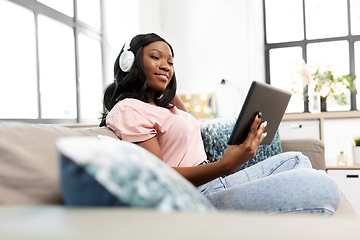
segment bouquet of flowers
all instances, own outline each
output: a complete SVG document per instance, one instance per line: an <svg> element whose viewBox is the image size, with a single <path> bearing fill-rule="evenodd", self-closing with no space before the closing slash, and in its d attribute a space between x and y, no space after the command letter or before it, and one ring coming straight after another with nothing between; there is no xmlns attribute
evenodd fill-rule
<svg viewBox="0 0 360 240"><path fill-rule="evenodd" d="M312 74L312 79L310 82L310 87L314 92L318 92L323 100L326 100L330 95L334 97L340 105L346 105L345 94L348 90L355 90L352 80L356 79L354 74L344 75L336 78L333 74L334 70L330 70L328 69L321 71L320 66L317 66L315 73Z"/></svg>
<svg viewBox="0 0 360 240"><path fill-rule="evenodd" d="M322 101L326 101L330 95L334 97L340 105L346 105L346 99L345 94L349 91L356 91L352 81L357 77L353 74L350 74L337 77L334 76L334 70L329 69L329 67L324 70L321 65L317 65L315 69L307 64L303 61L301 65L296 72L295 77L296 75L295 81L300 80L302 87L307 90L302 94L306 97L311 93L319 93ZM299 83L296 84L299 85ZM296 88L299 89L299 87Z"/></svg>

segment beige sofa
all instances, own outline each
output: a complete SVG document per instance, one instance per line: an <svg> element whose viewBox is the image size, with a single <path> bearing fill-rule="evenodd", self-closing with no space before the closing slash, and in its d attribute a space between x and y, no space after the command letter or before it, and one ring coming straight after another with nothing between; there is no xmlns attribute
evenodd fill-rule
<svg viewBox="0 0 360 240"><path fill-rule="evenodd" d="M6 236L10 239L21 239L22 234L34 234L39 237L60 236L67 236L66 231L72 232L68 237L78 234L79 238L89 239L92 232L98 237L100 233L107 234L116 231L118 225L108 221L118 221L128 227L122 231L129 232L134 231L131 239L140 239L146 231L142 232L137 227L149 220L145 228L150 231L152 225L156 229L164 225L168 228L164 233L169 233L168 230L179 231L171 223L180 222L186 226L194 225L201 229L204 221L211 219L218 222L222 218L226 223L228 219L237 219L249 225L248 218L251 223L269 221L273 224L279 224L289 222L283 218L288 218L295 222L299 221L306 225L315 221L322 226L318 217L314 216L283 216L264 216L260 214L246 214L238 212L222 212L207 214L175 213L163 214L151 209L146 210L117 208L70 208L63 205L59 183L59 174L58 157L54 142L60 137L69 136L96 136L100 134L116 138L115 134L107 128L96 127L92 128L73 128L61 126L34 124L15 122L0 121L0 222L5 223L0 225L0 236ZM283 151L299 150L309 157L315 169L325 169L324 146L320 140L292 140L282 141ZM334 224L345 221L350 224L359 224L359 220L354 209L343 195L341 204L336 213L325 221L332 221L324 224ZM157 239L165 239L165 235L154 233ZM20 234L16 227L24 227L24 232ZM83 231L77 232L72 226L78 226ZM42 223L54 231L44 230ZM243 233L251 234L250 229L244 229ZM351 232L360 235L359 231L354 228ZM233 223L225 227L227 230ZM194 233L198 230L193 229ZM177 237L185 235L181 234Z"/></svg>

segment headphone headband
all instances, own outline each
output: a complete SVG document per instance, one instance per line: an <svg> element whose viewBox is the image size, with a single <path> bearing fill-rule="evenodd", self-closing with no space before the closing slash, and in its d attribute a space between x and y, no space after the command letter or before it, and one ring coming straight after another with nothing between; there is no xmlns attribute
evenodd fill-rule
<svg viewBox="0 0 360 240"><path fill-rule="evenodd" d="M133 39L129 39L125 44L124 47L124 51L128 51L130 48L130 44L132 40Z"/></svg>

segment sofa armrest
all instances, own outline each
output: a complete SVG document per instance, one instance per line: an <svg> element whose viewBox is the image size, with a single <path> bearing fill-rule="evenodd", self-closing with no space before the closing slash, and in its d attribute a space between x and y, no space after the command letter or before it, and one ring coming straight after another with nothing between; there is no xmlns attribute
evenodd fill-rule
<svg viewBox="0 0 360 240"><path fill-rule="evenodd" d="M281 141L283 152L294 151L299 151L303 153L304 155L308 156L311 162L314 169L321 170L325 170L324 144L320 140L314 139L298 139L294 140L283 140Z"/></svg>

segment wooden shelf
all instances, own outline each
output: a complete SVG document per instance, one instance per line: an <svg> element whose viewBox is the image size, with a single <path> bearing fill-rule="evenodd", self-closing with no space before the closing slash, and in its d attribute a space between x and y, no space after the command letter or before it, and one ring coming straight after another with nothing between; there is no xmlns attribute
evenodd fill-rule
<svg viewBox="0 0 360 240"><path fill-rule="evenodd" d="M344 166L334 165L326 165L326 170L360 170L360 164L357 164L351 163L349 164Z"/></svg>
<svg viewBox="0 0 360 240"><path fill-rule="evenodd" d="M335 112L331 112L311 113L288 113L284 114L283 119L284 120L300 120L329 119L348 118L360 118L360 111L339 111Z"/></svg>

